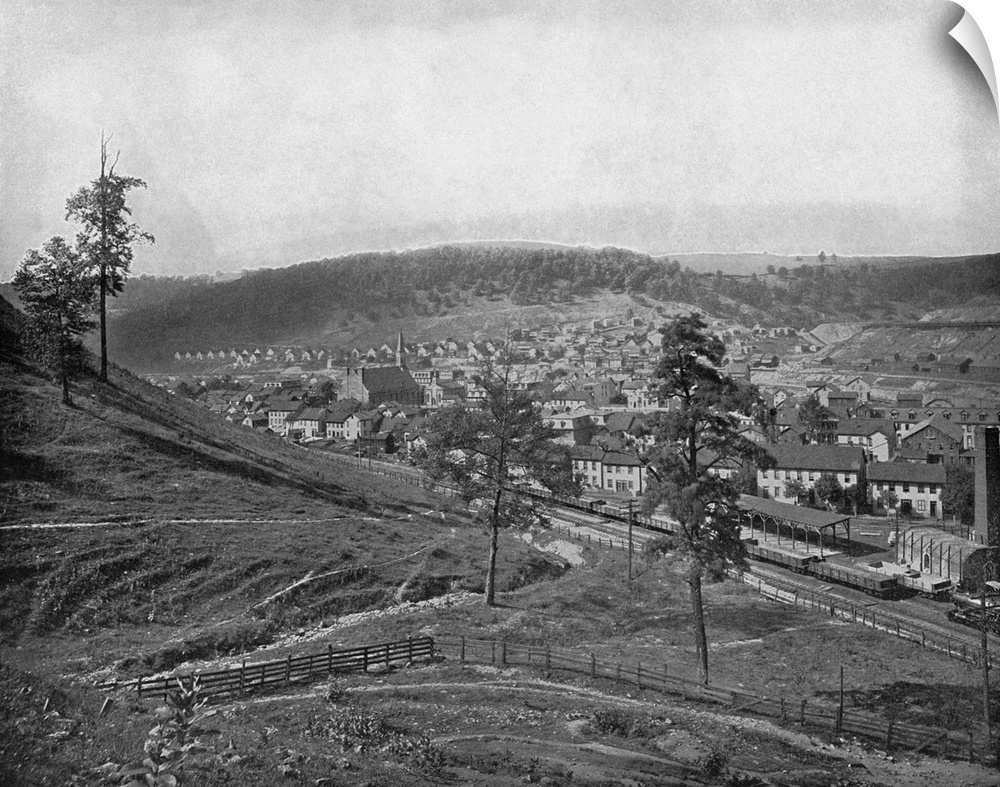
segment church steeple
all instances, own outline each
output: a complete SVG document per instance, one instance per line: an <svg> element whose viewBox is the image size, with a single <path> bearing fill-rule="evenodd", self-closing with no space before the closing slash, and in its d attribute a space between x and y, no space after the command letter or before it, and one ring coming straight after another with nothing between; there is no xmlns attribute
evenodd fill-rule
<svg viewBox="0 0 1000 787"><path fill-rule="evenodd" d="M400 331L398 335L396 354L397 367L405 369L403 339L402 332Z"/></svg>

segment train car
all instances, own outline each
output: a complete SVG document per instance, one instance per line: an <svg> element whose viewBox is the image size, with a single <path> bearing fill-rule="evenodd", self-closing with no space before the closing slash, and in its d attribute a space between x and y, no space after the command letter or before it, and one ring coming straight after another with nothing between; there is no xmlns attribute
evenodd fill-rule
<svg viewBox="0 0 1000 787"><path fill-rule="evenodd" d="M940 601L946 601L951 598L954 586L951 580L939 577L928 576L916 571L909 571L899 576L898 581L902 587L911 590L924 597Z"/></svg>
<svg viewBox="0 0 1000 787"><path fill-rule="evenodd" d="M955 607L947 614L949 619L980 630L985 626L987 631L1000 636L1000 585L996 582L987 582L985 597L955 592L952 598Z"/></svg>
<svg viewBox="0 0 1000 787"><path fill-rule="evenodd" d="M924 574L919 571L896 563L879 561L870 564L871 568L881 574L896 577L897 581L901 588L916 594L935 600L948 600L951 596L954 586L950 579Z"/></svg>
<svg viewBox="0 0 1000 787"><path fill-rule="evenodd" d="M855 588L878 598L895 598L900 594L901 587L896 576L891 576L869 569L828 562L816 562L808 564L806 572L823 580Z"/></svg>
<svg viewBox="0 0 1000 787"><path fill-rule="evenodd" d="M805 573L810 564L818 560L817 556L803 554L771 545L761 545L754 541L745 541L744 546L749 558L782 566L798 573Z"/></svg>

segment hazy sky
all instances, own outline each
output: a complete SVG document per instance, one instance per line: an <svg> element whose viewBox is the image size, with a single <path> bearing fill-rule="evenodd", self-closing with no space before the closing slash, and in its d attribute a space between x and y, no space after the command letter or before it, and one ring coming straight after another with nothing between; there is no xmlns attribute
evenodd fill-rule
<svg viewBox="0 0 1000 787"><path fill-rule="evenodd" d="M25 250L71 228L63 222L65 197L96 175L101 129L113 134L120 172L145 178L150 188L133 199L136 220L158 237L155 247L138 251L133 272L174 274L280 265L362 249L403 248L457 239L521 238L593 245L615 244L650 252L767 250L774 253L969 253L1000 250L1000 130L987 84L948 33L963 12L948 2L594 2L336 2L39 2L19 0L0 4L0 277L9 279Z"/></svg>

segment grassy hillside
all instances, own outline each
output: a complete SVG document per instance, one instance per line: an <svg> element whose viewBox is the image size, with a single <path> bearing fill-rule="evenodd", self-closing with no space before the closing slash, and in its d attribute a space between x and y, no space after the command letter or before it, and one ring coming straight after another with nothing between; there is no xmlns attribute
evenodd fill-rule
<svg viewBox="0 0 1000 787"><path fill-rule="evenodd" d="M163 670L272 659L340 646L419 636L485 638L568 648L602 659L692 676L691 615L679 564L636 560L634 581L625 580L626 555L575 543L583 563L574 568L541 550L561 546L553 533L502 534L499 570L500 607L487 609L472 594L482 590L485 537L460 504L341 465L322 465L303 449L218 423L214 417L115 368L109 387L87 379L74 384L75 407L61 405L58 388L9 351L0 361L3 408L0 545L0 784L106 784L95 767L139 758L157 701L95 691L94 682ZM491 666L461 666L453 660L288 688L218 704L219 746L235 754L181 783L204 785L342 784L404 787L429 783L500 785L521 782L591 787L613 784L846 785L885 784L990 785L996 774L929 761L897 765L830 734L760 721L737 712L619 686L614 681ZM979 672L927 649L805 610L775 605L734 582L705 588L713 674L721 682L761 693L803 696L829 705L835 697L837 666L844 666L850 706L906 721L953 726L979 712Z"/></svg>
<svg viewBox="0 0 1000 787"><path fill-rule="evenodd" d="M134 669L168 667L180 660L259 645L286 628L380 606L395 599L418 600L455 590L478 590L482 585L482 542L466 511L415 487L400 485L271 437L221 422L217 417L113 367L109 386L88 377L73 384L74 406L62 405L58 388L21 359L0 359L0 628L1 654L17 646L20 657L57 665L81 656L95 670L129 656ZM502 569L502 583L509 588L563 569L519 543ZM330 575L260 607L255 606L309 574ZM357 575L344 569L384 565L379 571Z"/></svg>

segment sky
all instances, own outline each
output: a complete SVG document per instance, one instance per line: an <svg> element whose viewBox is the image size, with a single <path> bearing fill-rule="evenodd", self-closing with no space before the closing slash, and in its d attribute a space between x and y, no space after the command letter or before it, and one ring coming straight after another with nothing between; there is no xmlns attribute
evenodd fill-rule
<svg viewBox="0 0 1000 787"><path fill-rule="evenodd" d="M284 265L361 250L400 249L458 240L523 239L596 246L618 245L649 253L766 251L784 254L962 254L1000 251L1000 127L988 85L948 32L963 15L959 5L941 0L872 3L744 0L589 2L314 0L226 3L173 0L113 2L17 0L0 6L0 280L9 280L27 249L40 247L52 234L73 235L64 218L66 197L98 175L101 131L120 155L117 172L144 178L149 187L131 194L134 218L157 242L137 250L132 274L185 275Z"/></svg>

